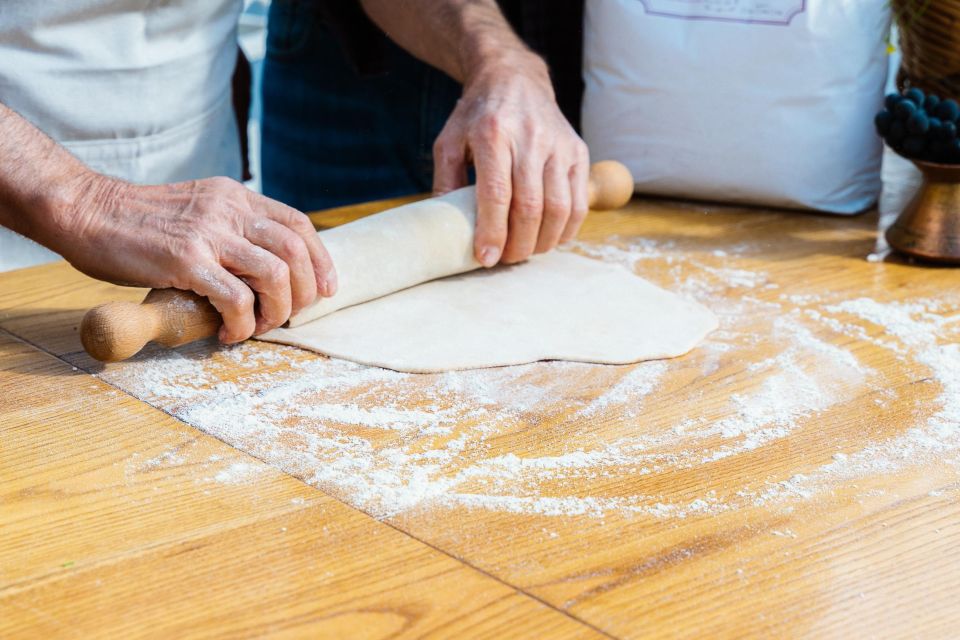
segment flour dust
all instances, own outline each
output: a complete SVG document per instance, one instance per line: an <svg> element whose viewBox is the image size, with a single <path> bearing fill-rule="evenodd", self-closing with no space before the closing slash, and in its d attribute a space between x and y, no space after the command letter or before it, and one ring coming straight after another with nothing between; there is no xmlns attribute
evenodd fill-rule
<svg viewBox="0 0 960 640"><path fill-rule="evenodd" d="M405 374L307 354L295 348L252 342L224 349L211 345L162 351L105 370L100 377L192 425L382 519L416 509L473 509L552 516L686 518L760 505L808 500L839 482L928 462L956 465L960 449L960 306L955 298L886 304L868 298L832 301L815 292L784 291L764 273L748 269L749 244L690 254L666 243L614 237L604 244L576 244L573 251L634 269L657 284L709 306L722 323L703 345L684 358L621 367L558 362L439 374ZM738 456L762 455L788 446L792 438L827 438L818 430L854 402L866 402L879 412L896 394L890 382L893 369L935 384L933 402L904 429L844 444L821 461L795 460L778 478L731 477L725 485L665 492L671 474L701 469L706 473ZM866 367L857 355L868 345L883 350L885 366ZM234 482L251 472L236 465L217 475L217 481ZM677 417L675 407L685 407L689 414Z"/></svg>

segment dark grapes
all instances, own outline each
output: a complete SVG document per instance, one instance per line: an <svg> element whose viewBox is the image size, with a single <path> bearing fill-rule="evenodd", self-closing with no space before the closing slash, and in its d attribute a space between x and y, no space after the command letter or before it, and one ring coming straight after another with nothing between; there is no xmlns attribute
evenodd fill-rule
<svg viewBox="0 0 960 640"><path fill-rule="evenodd" d="M916 106L920 107L924 106L925 99L925 95L923 91L918 88L911 88L903 94L906 99L912 101Z"/></svg>
<svg viewBox="0 0 960 640"><path fill-rule="evenodd" d="M905 122L918 111L918 106L909 100L901 100L895 107L894 112L898 118Z"/></svg>
<svg viewBox="0 0 960 640"><path fill-rule="evenodd" d="M910 157L921 157L926 147L926 141L924 137L920 136L908 136L903 143L903 150L906 155Z"/></svg>
<svg viewBox="0 0 960 640"><path fill-rule="evenodd" d="M885 136L888 134L890 127L894 121L894 116L889 110L884 110L879 112L875 118L875 125L878 132L881 137Z"/></svg>
<svg viewBox="0 0 960 640"><path fill-rule="evenodd" d="M960 164L960 104L954 99L943 99L935 94L925 94L921 89L914 87L901 94L893 93L884 97L884 108L875 117L874 122L877 132L893 150L907 158L937 162Z"/></svg>
<svg viewBox="0 0 960 640"><path fill-rule="evenodd" d="M939 103L936 110L935 115L945 121L956 121L960 115L960 106L954 99L947 99Z"/></svg>
<svg viewBox="0 0 960 640"><path fill-rule="evenodd" d="M890 126L887 136L887 141L893 146L900 144L906 136L906 126L901 122L895 120Z"/></svg>
<svg viewBox="0 0 960 640"><path fill-rule="evenodd" d="M943 123L940 119L933 117L929 117L929 138L931 139L938 140L942 139L943 135L942 128Z"/></svg>
<svg viewBox="0 0 960 640"><path fill-rule="evenodd" d="M950 150L950 143L943 140L934 140L929 147L931 155L937 162L946 160Z"/></svg>
<svg viewBox="0 0 960 640"><path fill-rule="evenodd" d="M921 135L927 133L930 128L930 121L924 110L917 110L907 121L906 126L910 134Z"/></svg>
<svg viewBox="0 0 960 640"><path fill-rule="evenodd" d="M960 162L960 139L953 139L948 145L949 149L948 154L948 161L951 162L956 163Z"/></svg>

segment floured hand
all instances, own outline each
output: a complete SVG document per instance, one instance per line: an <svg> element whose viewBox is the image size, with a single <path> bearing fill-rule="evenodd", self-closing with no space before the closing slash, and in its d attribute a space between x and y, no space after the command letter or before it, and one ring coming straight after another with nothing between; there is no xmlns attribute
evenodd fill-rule
<svg viewBox="0 0 960 640"><path fill-rule="evenodd" d="M478 210L475 249L477 260L489 268L499 262L514 263L525 260L535 253L544 253L575 236L587 213L587 180L589 168L589 154L586 146L559 110L546 67L541 59L528 52L517 53L481 66L466 82L463 95L434 146L434 192L443 193L466 185L466 166L472 162L476 169Z"/></svg>
<svg viewBox="0 0 960 640"><path fill-rule="evenodd" d="M225 321L219 336L224 343L237 342L280 326L293 314L313 302L318 295L333 296L337 285L333 264L308 219L303 213L253 192L228 178L213 178L166 185L139 186L93 174L83 185L68 212L63 212L60 238L48 238L46 244L60 253L80 271L97 278L121 284L190 290L208 298Z"/></svg>

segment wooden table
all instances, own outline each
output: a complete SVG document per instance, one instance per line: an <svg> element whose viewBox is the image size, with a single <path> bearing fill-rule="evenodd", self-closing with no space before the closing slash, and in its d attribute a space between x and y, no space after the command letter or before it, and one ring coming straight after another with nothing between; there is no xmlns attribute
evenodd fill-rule
<svg viewBox="0 0 960 640"><path fill-rule="evenodd" d="M865 260L875 244L876 214L847 218L637 200L622 211L591 215L575 250L631 266L653 282L700 300L719 313L722 328L700 348L680 359L628 368L548 363L494 371L425 376L376 373L291 348L252 342L233 350L202 342L172 354L155 349L133 362L101 368L82 353L76 331L84 309L105 300L140 298L142 292L95 282L61 263L0 275L0 637L133 637L286 636L372 638L403 637L955 637L960 618L960 434L959 398L960 271ZM318 214L317 224L336 224L376 209L383 204ZM280 391L291 394L279 414L262 409Z"/></svg>

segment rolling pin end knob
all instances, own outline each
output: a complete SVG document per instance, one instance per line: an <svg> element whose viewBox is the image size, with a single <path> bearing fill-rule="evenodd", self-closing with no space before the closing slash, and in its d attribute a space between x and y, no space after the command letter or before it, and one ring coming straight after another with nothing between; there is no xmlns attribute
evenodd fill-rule
<svg viewBox="0 0 960 640"><path fill-rule="evenodd" d="M622 163L612 160L596 162L591 166L589 180L589 205L591 209L603 211L617 209L627 204L630 200L634 191L634 179L629 169Z"/></svg>
<svg viewBox="0 0 960 640"><path fill-rule="evenodd" d="M141 350L152 339L155 327L150 316L143 313L141 305L128 302L112 302L97 306L86 313L80 325L80 337L84 348L90 356L101 362L117 362L130 358Z"/></svg>

